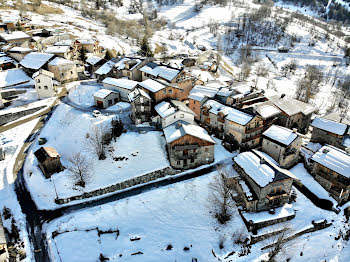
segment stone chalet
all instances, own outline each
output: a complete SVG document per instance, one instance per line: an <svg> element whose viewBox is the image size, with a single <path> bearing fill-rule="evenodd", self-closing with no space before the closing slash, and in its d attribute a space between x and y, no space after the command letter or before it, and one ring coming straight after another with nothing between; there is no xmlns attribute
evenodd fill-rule
<svg viewBox="0 0 350 262"><path fill-rule="evenodd" d="M37 150L34 154L36 157L38 161L38 165L41 170L43 174L46 178L51 178L52 174L57 173L63 170L63 167L60 161L60 156L54 148L50 147L41 147L41 148Z"/></svg>
<svg viewBox="0 0 350 262"><path fill-rule="evenodd" d="M53 54L42 53L36 52L32 52L28 54L20 61L20 65L24 68L23 69L27 74L32 75L41 69L47 70L47 66L50 61L53 60L54 56Z"/></svg>
<svg viewBox="0 0 350 262"><path fill-rule="evenodd" d="M234 167L240 177L235 178L236 189L241 197L241 204L246 210L255 212L258 211L268 210L272 208L279 207L288 202L290 198L292 190L293 176L290 172L277 166L263 156L261 152L255 150L241 153L234 158Z"/></svg>
<svg viewBox="0 0 350 262"><path fill-rule="evenodd" d="M344 150L347 146L342 142L346 141L349 136L348 134L349 130L349 126L347 124L334 121L319 117L317 117L312 121L311 126L313 127L312 134L310 141L315 143L319 143L323 145L328 144L337 147Z"/></svg>
<svg viewBox="0 0 350 262"><path fill-rule="evenodd" d="M101 53L101 47L99 46L99 42L98 40L90 39L76 39L73 43L73 51L77 57L78 56L81 49L84 49L87 53L91 53L95 55L97 55Z"/></svg>
<svg viewBox="0 0 350 262"><path fill-rule="evenodd" d="M142 74L140 70L151 58L147 58L127 57L120 57L118 61L114 64L113 72L113 76L117 78L125 77L131 80L137 81L141 81L142 79Z"/></svg>
<svg viewBox="0 0 350 262"><path fill-rule="evenodd" d="M65 83L78 80L78 76L76 63L73 61L65 59L60 57L57 57L48 63L48 71L52 72L53 73L56 80L62 83Z"/></svg>
<svg viewBox="0 0 350 262"><path fill-rule="evenodd" d="M196 113L196 115L195 119L200 121L201 108L206 101L211 98L214 98L218 91L219 91L219 87L204 86L200 85L197 85L193 87L193 88L190 92L188 97L189 103L188 105L191 110Z"/></svg>
<svg viewBox="0 0 350 262"><path fill-rule="evenodd" d="M201 109L201 123L207 128L215 133L219 137L224 137L228 135L232 135L236 139L238 143L241 147L250 148L258 146L260 142L260 138L263 127L263 121L261 117L257 115L248 113L243 111L226 106L214 100L209 100L205 103L204 103Z"/></svg>
<svg viewBox="0 0 350 262"><path fill-rule="evenodd" d="M147 79L139 83L140 88L144 90L145 92L149 94L149 95L155 103L161 102L162 101L166 99L174 99L182 101L185 96L184 95L184 90L181 88L176 84L167 83L167 82L162 80L156 79L155 80L151 79Z"/></svg>
<svg viewBox="0 0 350 262"><path fill-rule="evenodd" d="M262 151L268 154L284 168L290 168L294 164L298 162L299 158L299 154L302 142L301 138L295 131L282 127L275 125L273 125L265 131L262 135Z"/></svg>
<svg viewBox="0 0 350 262"><path fill-rule="evenodd" d="M275 106L279 108L282 112L279 116L277 122L278 125L286 127L292 129L297 128L299 133L306 134L308 131L308 129L311 122L311 117L316 108L306 103L297 100L292 98L287 97L284 95L279 96L273 96L268 98Z"/></svg>
<svg viewBox="0 0 350 262"><path fill-rule="evenodd" d="M124 78L119 78L119 79L108 77L102 81L105 89L107 89L119 92L121 101L128 102L129 102L129 100L128 95L137 87L138 83L138 82Z"/></svg>
<svg viewBox="0 0 350 262"><path fill-rule="evenodd" d="M175 100L171 100L170 102L163 101L155 106L155 110L157 114L156 116L152 118L152 123L161 128L164 128L170 125L179 120L192 124L194 123L194 121L195 113L190 109L183 103L179 101Z"/></svg>
<svg viewBox="0 0 350 262"><path fill-rule="evenodd" d="M95 75L97 79L98 82L102 82L105 78L114 76L113 75L113 70L114 66L116 63L115 59L111 59L105 63L95 71Z"/></svg>
<svg viewBox="0 0 350 262"><path fill-rule="evenodd" d="M178 169L187 169L194 168L201 165L210 163L214 161L214 148L215 142L206 131L202 128L194 124L190 124L182 121L178 121L163 129L164 134L167 145L167 149L170 163L173 168Z"/></svg>
<svg viewBox="0 0 350 262"><path fill-rule="evenodd" d="M21 46L25 44L25 43L29 43L29 40L32 38L29 35L21 31L15 31L13 32L8 34L6 33L1 33L0 36L0 41L3 41L14 46Z"/></svg>
<svg viewBox="0 0 350 262"><path fill-rule="evenodd" d="M149 79L155 79L163 81L164 85L178 86L179 89L183 90L178 98L181 101L187 99L189 93L193 87L195 83L195 78L191 74L187 72L182 68L175 68L168 65L158 64L153 62L149 62L140 68L142 75L142 81Z"/></svg>
<svg viewBox="0 0 350 262"><path fill-rule="evenodd" d="M60 57L67 59L70 59L72 55L70 46L48 46L45 51L46 53L53 54Z"/></svg>
<svg viewBox="0 0 350 262"><path fill-rule="evenodd" d="M86 71L87 71L92 74L100 68L105 62L105 60L101 57L96 56L92 56L87 59L86 58L85 65Z"/></svg>
<svg viewBox="0 0 350 262"><path fill-rule="evenodd" d="M101 89L94 93L94 105L102 109L109 107L119 102L120 101L119 94L118 92L111 90L105 89Z"/></svg>
<svg viewBox="0 0 350 262"><path fill-rule="evenodd" d="M151 114L152 110L151 103L152 105L152 100L148 94L140 88L137 88L129 94L129 100L131 104L132 112L131 111L132 117L132 119L136 125L139 124L146 122L151 122Z"/></svg>
<svg viewBox="0 0 350 262"><path fill-rule="evenodd" d="M350 191L350 155L344 151L333 146L325 145L314 154L309 161L313 164L312 174L322 187L324 187L330 194L340 205L346 203L350 199L349 195Z"/></svg>

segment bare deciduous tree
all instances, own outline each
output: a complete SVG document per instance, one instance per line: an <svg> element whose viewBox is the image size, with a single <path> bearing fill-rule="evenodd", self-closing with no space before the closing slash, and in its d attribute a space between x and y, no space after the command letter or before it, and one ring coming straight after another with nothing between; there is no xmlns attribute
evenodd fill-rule
<svg viewBox="0 0 350 262"><path fill-rule="evenodd" d="M79 152L72 154L72 155L69 159L70 164L68 168L68 169L72 174L72 179L76 185L83 187L85 187L86 183L90 182L91 178L91 170L92 164L90 160Z"/></svg>
<svg viewBox="0 0 350 262"><path fill-rule="evenodd" d="M86 141L88 148L96 154L99 160L102 160L106 158L105 153L105 151L104 138L107 133L107 129L102 125L92 125L88 136L86 140Z"/></svg>
<svg viewBox="0 0 350 262"><path fill-rule="evenodd" d="M297 99L305 102L308 103L312 96L314 96L319 90L319 86L323 79L323 73L320 69L315 66L308 66L306 67L305 76L301 79L299 80L297 84L296 97Z"/></svg>
<svg viewBox="0 0 350 262"><path fill-rule="evenodd" d="M224 224L229 220L232 214L232 207L235 205L232 196L234 190L229 178L231 174L227 167L222 166L218 168L218 173L213 179L209 185L210 191L208 201L209 199L209 205L219 223Z"/></svg>

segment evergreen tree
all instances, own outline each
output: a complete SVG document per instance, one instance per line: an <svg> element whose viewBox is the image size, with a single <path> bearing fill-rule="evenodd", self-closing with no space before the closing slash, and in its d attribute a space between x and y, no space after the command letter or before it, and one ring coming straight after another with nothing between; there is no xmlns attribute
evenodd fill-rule
<svg viewBox="0 0 350 262"><path fill-rule="evenodd" d="M141 42L140 50L140 54L143 56L149 57L153 57L154 55L149 44L148 40L146 36L144 36Z"/></svg>

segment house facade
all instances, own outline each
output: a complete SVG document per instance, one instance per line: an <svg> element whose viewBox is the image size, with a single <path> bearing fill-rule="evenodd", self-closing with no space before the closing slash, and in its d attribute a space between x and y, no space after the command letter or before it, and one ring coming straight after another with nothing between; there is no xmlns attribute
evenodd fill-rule
<svg viewBox="0 0 350 262"><path fill-rule="evenodd" d="M113 90L119 92L121 101L128 102L129 102L129 97L128 97L131 92L134 91L138 84L138 82L124 78L119 78L119 79L108 77L102 81L105 89Z"/></svg>
<svg viewBox="0 0 350 262"><path fill-rule="evenodd" d="M153 58L146 58L126 57L122 57L115 63L113 71L113 75L118 78L123 77L125 77L131 80L137 81L141 81L142 79L142 74L140 70L140 68L144 66L147 62L151 60Z"/></svg>
<svg viewBox="0 0 350 262"><path fill-rule="evenodd" d="M75 62L63 58L57 57L49 63L48 64L48 71L49 71L53 73L56 80L62 83L65 83L78 80L78 76L77 69Z"/></svg>
<svg viewBox="0 0 350 262"><path fill-rule="evenodd" d="M21 31L14 31L8 34L6 33L0 33L0 40L5 42L14 46L23 46L24 48L24 45L29 43L29 41L31 38L29 35Z"/></svg>
<svg viewBox="0 0 350 262"><path fill-rule="evenodd" d="M151 104L152 104L152 100L148 94L140 88L137 88L129 94L129 100L131 104L132 112L131 111L132 117L132 119L135 124L135 125L140 124L147 122L151 122L151 113L152 109Z"/></svg>
<svg viewBox="0 0 350 262"><path fill-rule="evenodd" d="M201 108L204 103L209 99L214 97L219 90L219 88L217 87L204 86L200 85L195 85L190 92L188 98L189 102L188 106L192 111L196 113L195 119L199 121L200 121L201 112Z"/></svg>
<svg viewBox="0 0 350 262"><path fill-rule="evenodd" d="M86 52L89 53L93 53L91 54L97 55L101 53L101 49L99 45L99 41L98 40L90 39L76 39L73 43L73 52L74 52L76 56L78 56L82 49Z"/></svg>
<svg viewBox="0 0 350 262"><path fill-rule="evenodd" d="M269 155L284 168L290 168L293 164L298 163L300 150L302 143L301 135L300 137L296 132L296 130L292 130L282 127L275 125L273 125L265 131L262 135L262 151Z"/></svg>
<svg viewBox="0 0 350 262"><path fill-rule="evenodd" d="M196 125L183 122L184 121L178 121L163 129L167 145L167 149L170 163L173 168L178 169L187 169L194 168L201 165L210 163L214 161L214 148L215 142L208 134L204 129Z"/></svg>
<svg viewBox="0 0 350 262"><path fill-rule="evenodd" d="M332 197L341 205L345 203L350 200L350 155L344 151L338 148L329 145L325 145L314 154L310 159L313 166L311 174L312 174L317 182L329 192Z"/></svg>
<svg viewBox="0 0 350 262"><path fill-rule="evenodd" d="M255 150L241 153L234 158L234 168L240 176L238 178L234 179L237 190L241 197L242 201L240 204L248 211L261 211L282 206L289 201L291 195L293 179L289 171L278 167L263 156L259 151Z"/></svg>
<svg viewBox="0 0 350 262"><path fill-rule="evenodd" d="M40 99L56 96L57 89L53 82L54 74L51 72L44 70L41 69L33 75L33 79L35 80L35 88L39 98Z"/></svg>

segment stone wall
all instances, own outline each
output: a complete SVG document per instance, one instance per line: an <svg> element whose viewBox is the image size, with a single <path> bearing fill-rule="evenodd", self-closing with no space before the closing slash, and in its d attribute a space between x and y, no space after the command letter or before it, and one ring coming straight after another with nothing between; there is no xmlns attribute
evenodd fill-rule
<svg viewBox="0 0 350 262"><path fill-rule="evenodd" d="M44 106L38 106L40 107L29 108L31 109L26 109L19 111L11 113L7 113L0 115L0 125L3 125L16 120L20 118L38 111L46 107Z"/></svg>
<svg viewBox="0 0 350 262"><path fill-rule="evenodd" d="M26 92L26 90L3 90L1 93L1 95L3 99L7 99L17 95L20 94L22 94Z"/></svg>
<svg viewBox="0 0 350 262"><path fill-rule="evenodd" d="M84 194L67 198L61 198L55 199L56 204L63 204L71 202L71 201L80 200L93 197L102 195L121 190L132 187L138 185L150 182L160 178L162 178L168 175L174 175L179 172L174 170L170 167L168 167L163 169L152 172L147 174L124 181L111 186L105 188L101 188L93 191L84 193Z"/></svg>

